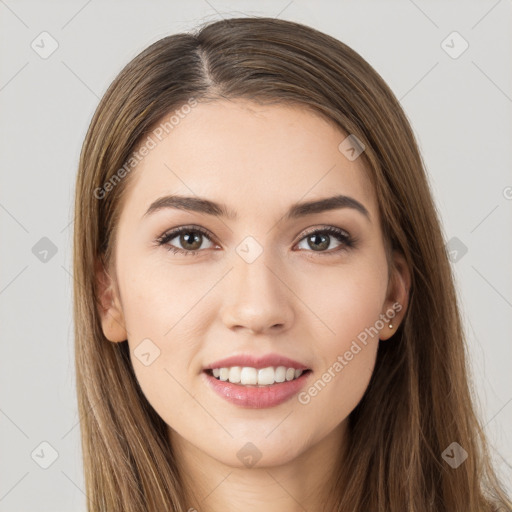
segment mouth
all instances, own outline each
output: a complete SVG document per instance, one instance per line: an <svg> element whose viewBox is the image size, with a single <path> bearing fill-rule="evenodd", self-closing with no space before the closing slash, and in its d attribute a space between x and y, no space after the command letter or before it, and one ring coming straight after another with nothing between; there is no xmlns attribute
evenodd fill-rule
<svg viewBox="0 0 512 512"><path fill-rule="evenodd" d="M231 404L239 407L251 409L268 409L279 405L290 400L295 396L306 386L309 377L312 373L312 369L299 369L282 366L278 367L267 367L258 369L253 367L221 367L202 370L205 385L214 392L214 394Z"/></svg>
<svg viewBox="0 0 512 512"><path fill-rule="evenodd" d="M234 366L229 367L221 367L202 370L208 375L218 381L226 382L243 387L268 387L283 383L297 380L303 375L311 372L311 369L299 369L291 367L282 366L261 368Z"/></svg>

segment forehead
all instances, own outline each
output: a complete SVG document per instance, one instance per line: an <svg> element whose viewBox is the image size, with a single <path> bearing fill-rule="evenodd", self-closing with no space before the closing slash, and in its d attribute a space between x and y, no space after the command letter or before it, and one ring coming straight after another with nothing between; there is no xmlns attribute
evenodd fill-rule
<svg viewBox="0 0 512 512"><path fill-rule="evenodd" d="M339 194L351 196L364 204L375 219L377 214L374 193L362 159L349 160L339 146L349 136L331 122L305 108L276 104L264 106L247 100L223 100L210 103L200 103L181 116L172 124L164 124L171 116L166 116L143 143L151 147L132 172L128 189L125 196L125 207L137 210L138 215L143 215L150 203L160 196L172 194L196 195L226 204L241 217L256 212L274 214L300 200L311 200Z"/></svg>

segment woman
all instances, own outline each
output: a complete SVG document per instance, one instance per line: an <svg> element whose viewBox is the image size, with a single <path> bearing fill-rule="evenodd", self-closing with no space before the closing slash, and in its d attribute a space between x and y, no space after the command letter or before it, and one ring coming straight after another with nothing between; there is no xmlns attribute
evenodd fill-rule
<svg viewBox="0 0 512 512"><path fill-rule="evenodd" d="M473 408L465 358L465 344L452 276L437 215L414 136L397 99L372 67L345 44L304 25L268 18L242 18L210 23L194 34L179 34L160 39L131 61L112 83L97 109L83 145L77 178L74 240L76 368L85 473L89 510L118 511L315 510L404 512L512 510L491 465L484 435Z"/></svg>

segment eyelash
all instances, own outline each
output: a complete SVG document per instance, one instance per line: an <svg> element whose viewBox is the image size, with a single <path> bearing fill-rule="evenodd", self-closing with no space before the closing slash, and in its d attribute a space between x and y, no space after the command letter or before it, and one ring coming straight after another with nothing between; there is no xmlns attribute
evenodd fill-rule
<svg viewBox="0 0 512 512"><path fill-rule="evenodd" d="M328 226L323 228L318 228L305 233L298 242L299 243L304 239L312 235L319 234L327 234L332 236L338 240L342 245L333 250L325 251L305 251L308 252L314 252L328 256L334 256L343 251L348 251L356 246L357 240L351 236L345 231L332 226ZM183 226L167 232L154 241L159 246L165 245L174 238L184 232L189 233L200 233L213 242L209 232L202 228L194 226ZM181 254L187 256L194 256L203 250L188 250L180 249L168 244L167 250L175 254Z"/></svg>

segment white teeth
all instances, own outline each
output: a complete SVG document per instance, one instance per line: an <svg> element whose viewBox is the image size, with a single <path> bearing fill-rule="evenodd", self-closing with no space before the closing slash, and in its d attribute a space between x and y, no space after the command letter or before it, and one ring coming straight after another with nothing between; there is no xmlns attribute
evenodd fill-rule
<svg viewBox="0 0 512 512"><path fill-rule="evenodd" d="M265 386L292 380L299 378L304 371L300 369L288 368L284 366L275 367L269 367L258 369L251 367L243 367L235 366L233 367L225 367L212 369L213 376L223 381L228 381L231 383L245 385L256 385Z"/></svg>
<svg viewBox="0 0 512 512"><path fill-rule="evenodd" d="M286 367L282 366L280 366L276 368L275 373L275 382L276 382L280 383L285 381L286 377Z"/></svg>
<svg viewBox="0 0 512 512"><path fill-rule="evenodd" d="M240 383L241 379L241 367L231 367L229 370L229 381L232 383Z"/></svg>
<svg viewBox="0 0 512 512"><path fill-rule="evenodd" d="M243 385L256 385L257 383L258 378L258 374L256 369L251 367L243 367L241 371L240 383Z"/></svg>
<svg viewBox="0 0 512 512"><path fill-rule="evenodd" d="M259 369L258 372L258 384L261 385L270 385L274 383L274 377L275 373L273 367L266 367L268 368Z"/></svg>

